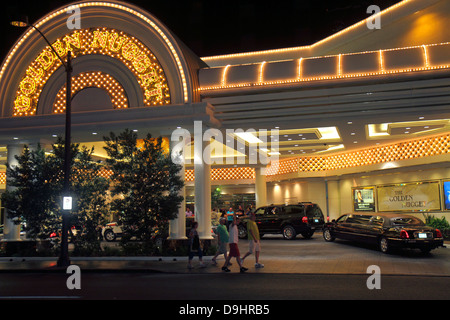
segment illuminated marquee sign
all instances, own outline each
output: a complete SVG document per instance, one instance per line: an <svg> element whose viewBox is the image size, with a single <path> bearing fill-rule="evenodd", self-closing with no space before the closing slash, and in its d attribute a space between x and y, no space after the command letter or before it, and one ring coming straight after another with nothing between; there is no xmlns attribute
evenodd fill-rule
<svg viewBox="0 0 450 320"><path fill-rule="evenodd" d="M128 35L121 31L107 28L91 28L75 31L56 40L51 45L64 61L68 51L72 52L73 58L85 55L106 55L119 60L134 74L142 90L144 98L143 104L147 106L170 104L170 95L166 77L163 70L158 61L151 51L135 37ZM16 93L14 104L14 116L26 116L35 114L40 95L46 82L55 71L61 66L61 62L48 45L28 67Z"/></svg>

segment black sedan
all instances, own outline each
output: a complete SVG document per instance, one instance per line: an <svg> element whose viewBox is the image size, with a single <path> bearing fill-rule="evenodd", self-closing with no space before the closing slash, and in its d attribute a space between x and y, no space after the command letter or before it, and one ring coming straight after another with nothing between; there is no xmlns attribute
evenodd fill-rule
<svg viewBox="0 0 450 320"><path fill-rule="evenodd" d="M426 253L430 252L431 250L443 245L443 237L440 230L427 226L419 219L411 215L388 213L390 214L361 214L346 214L331 222L324 225L323 234L324 239L328 242L334 241L336 238L369 243L377 244L382 252L386 253L390 252L392 248L417 248Z"/></svg>

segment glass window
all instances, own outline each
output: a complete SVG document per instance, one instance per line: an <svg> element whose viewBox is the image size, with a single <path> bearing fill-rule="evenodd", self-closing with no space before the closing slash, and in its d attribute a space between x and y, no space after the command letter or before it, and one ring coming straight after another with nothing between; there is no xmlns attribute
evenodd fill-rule
<svg viewBox="0 0 450 320"><path fill-rule="evenodd" d="M357 223L362 224L369 224L371 217L372 216L362 215L357 215L356 217Z"/></svg>
<svg viewBox="0 0 450 320"><path fill-rule="evenodd" d="M292 205L285 207L286 213L293 214L302 214L303 212L303 207L298 205Z"/></svg>
<svg viewBox="0 0 450 320"><path fill-rule="evenodd" d="M382 217L378 216L373 216L370 221L373 224L378 226L382 226L384 222L384 219Z"/></svg>
<svg viewBox="0 0 450 320"><path fill-rule="evenodd" d="M263 215L265 211L265 207L261 207L263 208L259 208L255 211L255 215Z"/></svg>
<svg viewBox="0 0 450 320"><path fill-rule="evenodd" d="M346 222L346 221L348 217L347 215L342 215L344 216L339 217L336 222L340 223L345 222Z"/></svg>
<svg viewBox="0 0 450 320"><path fill-rule="evenodd" d="M394 226L397 225L408 225L421 226L425 224L419 219L411 216L407 216L409 217L399 217L391 218L391 222Z"/></svg>
<svg viewBox="0 0 450 320"><path fill-rule="evenodd" d="M346 222L349 223L359 223L358 220L355 215L349 215L347 218Z"/></svg>
<svg viewBox="0 0 450 320"><path fill-rule="evenodd" d="M306 215L309 217L322 218L323 216L323 214L321 210L318 206L307 206L306 209Z"/></svg>

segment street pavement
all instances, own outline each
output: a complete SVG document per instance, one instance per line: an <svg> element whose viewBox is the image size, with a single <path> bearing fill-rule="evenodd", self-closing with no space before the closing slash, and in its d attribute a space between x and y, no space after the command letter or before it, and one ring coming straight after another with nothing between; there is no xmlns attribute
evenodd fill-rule
<svg viewBox="0 0 450 320"><path fill-rule="evenodd" d="M260 262L264 264L264 268L254 268L255 259L253 254L246 258L244 264L249 269L247 273L296 274L367 274L369 265L377 265L383 275L406 275L437 276L450 277L450 243L446 243L446 247L436 249L425 255L417 250L406 250L390 254L383 254L374 247L346 241L325 242L320 233L315 235L310 239L303 239L300 235L296 240L288 241L284 240L279 236L266 236L261 241L261 251ZM221 273L224 260L223 255L217 258L217 265L212 265L211 256L202 257L207 267L200 267L198 257L194 257L192 270L187 268L187 257L71 257L71 264L79 266L83 272L143 272L192 274ZM0 257L0 272L49 272L61 270L56 267L57 257ZM242 240L239 245L242 257L248 249L247 240ZM238 264L234 258L230 261L234 264L229 267L232 273L239 272Z"/></svg>

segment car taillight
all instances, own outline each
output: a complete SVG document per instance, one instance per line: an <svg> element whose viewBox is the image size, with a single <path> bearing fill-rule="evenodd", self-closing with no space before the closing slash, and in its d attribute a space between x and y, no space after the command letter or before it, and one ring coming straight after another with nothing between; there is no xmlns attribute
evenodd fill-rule
<svg viewBox="0 0 450 320"><path fill-rule="evenodd" d="M54 232L53 231L50 235L50 238L56 237L56 233Z"/></svg>
<svg viewBox="0 0 450 320"><path fill-rule="evenodd" d="M436 238L442 238L443 237L441 231L438 229L434 230L436 231Z"/></svg>
<svg viewBox="0 0 450 320"><path fill-rule="evenodd" d="M405 239L409 239L409 235L407 231L405 230L401 230L400 234L400 238Z"/></svg>
<svg viewBox="0 0 450 320"><path fill-rule="evenodd" d="M305 216L302 218L302 222L304 223L308 223L308 218L309 217Z"/></svg>

